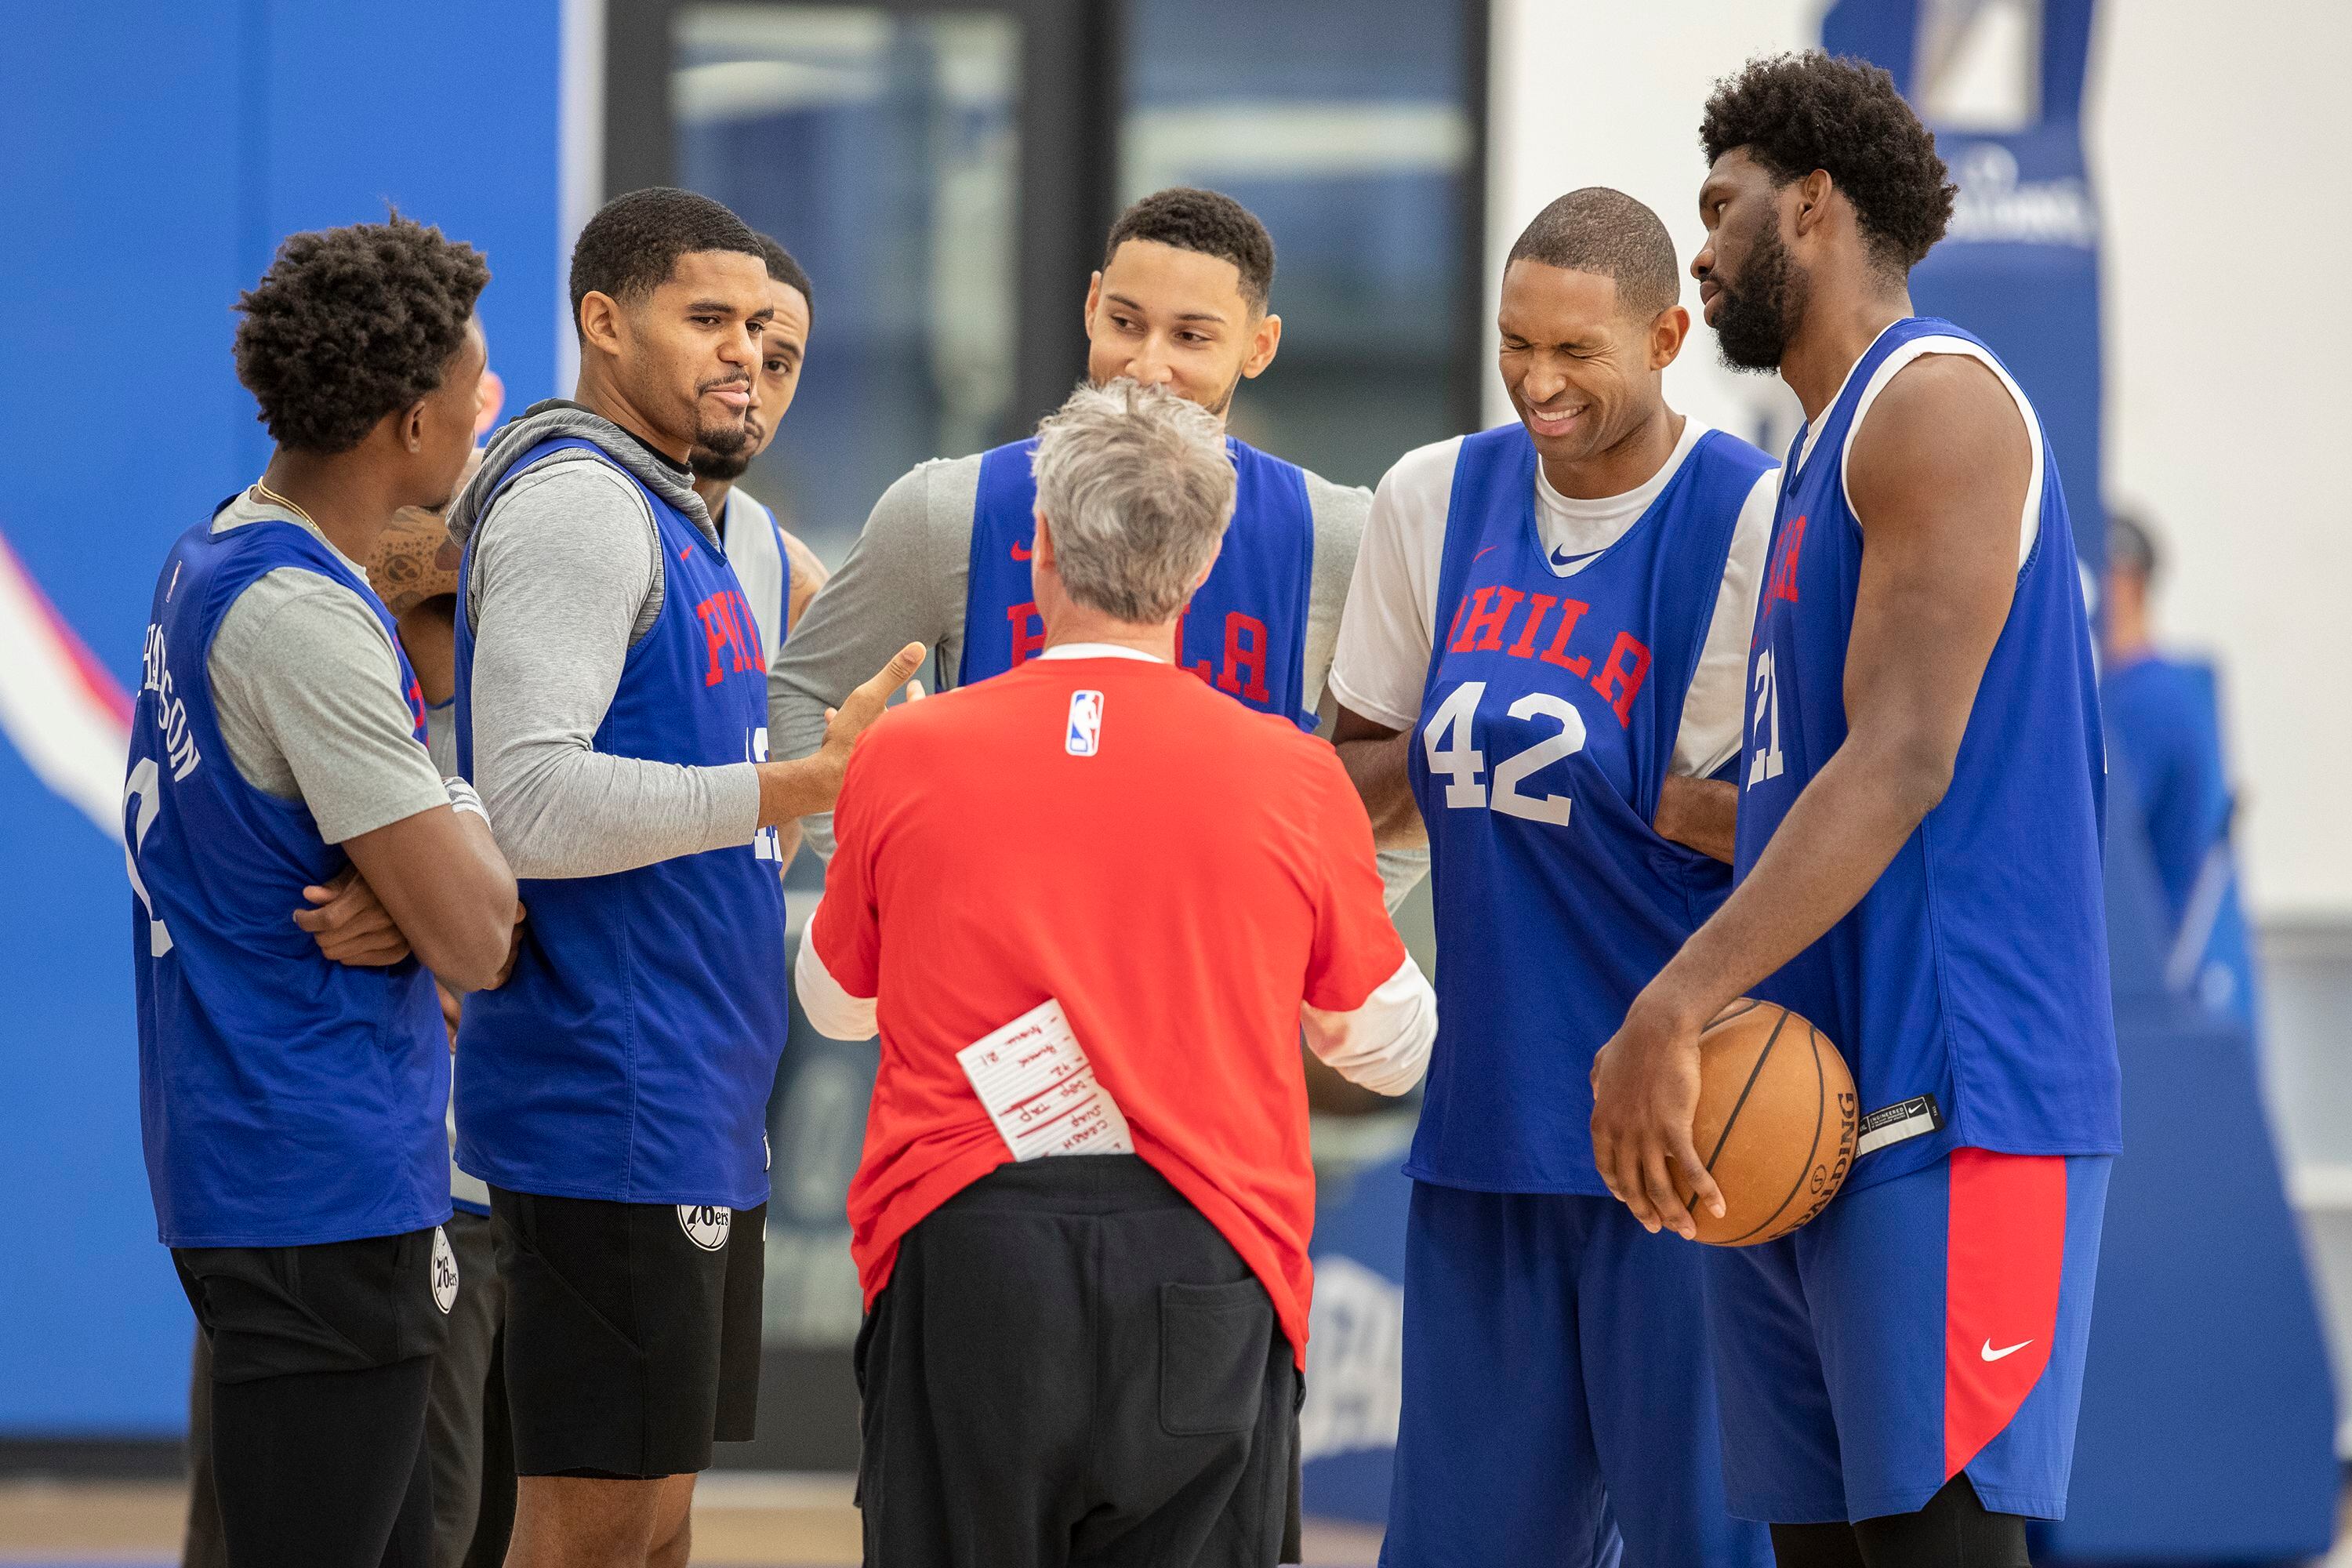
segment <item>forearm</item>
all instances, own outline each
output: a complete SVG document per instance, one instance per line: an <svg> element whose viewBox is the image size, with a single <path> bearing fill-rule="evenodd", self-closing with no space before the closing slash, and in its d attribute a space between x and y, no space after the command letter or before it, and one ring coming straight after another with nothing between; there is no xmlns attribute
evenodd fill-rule
<svg viewBox="0 0 2352 1568"><path fill-rule="evenodd" d="M1401 733L1381 738L1340 741L1335 748L1365 807L1372 826L1375 847L1384 849L1425 848L1429 838L1411 788L1407 764L1410 734Z"/></svg>
<svg viewBox="0 0 2352 1568"><path fill-rule="evenodd" d="M520 877L545 879L608 875L676 858L748 843L757 827L787 819L765 816L765 764L683 765L612 755L564 737L533 734L485 752L478 742L476 774L507 858Z"/></svg>
<svg viewBox="0 0 2352 1568"><path fill-rule="evenodd" d="M1738 786L1727 781L1669 775L1662 787L1654 828L1661 837L1685 845L1728 865L1734 858Z"/></svg>
<svg viewBox="0 0 2352 1568"><path fill-rule="evenodd" d="M505 963L516 913L516 884L486 822L476 811L454 811L445 805L347 840L342 847L421 963L454 991L466 992L494 984Z"/></svg>
<svg viewBox="0 0 2352 1568"><path fill-rule="evenodd" d="M1795 801L1749 875L1645 989L1634 1006L1659 1010L1694 1028L1800 953L1858 904L1934 805L1939 789L1916 769L1892 762L1854 744L1852 737Z"/></svg>

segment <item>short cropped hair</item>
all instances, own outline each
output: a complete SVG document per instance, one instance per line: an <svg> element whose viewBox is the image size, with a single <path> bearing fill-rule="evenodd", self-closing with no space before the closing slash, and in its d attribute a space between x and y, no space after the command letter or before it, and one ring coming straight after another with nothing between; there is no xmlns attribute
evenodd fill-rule
<svg viewBox="0 0 2352 1568"><path fill-rule="evenodd" d="M1576 190L1553 200L1530 222L1510 249L1506 264L1526 259L1556 268L1609 277L1615 281L1622 304L1629 312L1647 320L1674 306L1680 298L1679 276L1673 242L1663 222L1646 205L1618 190L1596 186Z"/></svg>
<svg viewBox="0 0 2352 1568"><path fill-rule="evenodd" d="M2107 539L2110 571L2136 575L2151 583L2157 578L2162 564L2163 555L2149 530L2137 518L2123 511L2110 512Z"/></svg>
<svg viewBox="0 0 2352 1568"><path fill-rule="evenodd" d="M259 418L280 447L330 455L352 449L383 419L439 388L446 369L461 346L478 299L491 276L481 253L393 211L383 223L299 233L287 237L256 287L240 294L234 353L237 377L259 405Z"/></svg>
<svg viewBox="0 0 2352 1568"><path fill-rule="evenodd" d="M589 292L600 292L623 303L635 303L669 279L680 256L722 250L767 259L757 235L726 205L692 191L663 186L637 190L609 200L585 225L573 248L569 275L570 298L575 334L580 331L580 305Z"/></svg>
<svg viewBox="0 0 2352 1568"><path fill-rule="evenodd" d="M1699 139L1709 163L1742 147L1781 185L1822 169L1852 203L1874 258L1885 268L1908 272L1945 234L1957 193L1932 134L1901 96L1887 70L1864 61L1812 50L1755 58L1738 74L1717 82L1704 112Z"/></svg>
<svg viewBox="0 0 2352 1568"><path fill-rule="evenodd" d="M755 237L766 263L768 275L772 280L783 284L800 293L808 306L813 325L814 291L808 274L788 249L773 237L759 232Z"/></svg>
<svg viewBox="0 0 2352 1568"><path fill-rule="evenodd" d="M1204 409L1167 391L1121 377L1098 387L1082 384L1042 425L1033 459L1038 509L1050 525L1056 570L1073 600L1125 622L1151 625L1171 620L1181 611L1200 575L1213 559L1234 510L1237 477L1218 421Z"/></svg>
<svg viewBox="0 0 2352 1568"><path fill-rule="evenodd" d="M1120 246L1129 239L1154 242L1228 260L1237 268L1242 296L1255 310L1262 312L1268 307L1276 268L1275 245L1262 222L1242 204L1220 193L1193 187L1171 187L1143 197L1126 209L1114 223L1106 244L1103 265L1107 268Z"/></svg>

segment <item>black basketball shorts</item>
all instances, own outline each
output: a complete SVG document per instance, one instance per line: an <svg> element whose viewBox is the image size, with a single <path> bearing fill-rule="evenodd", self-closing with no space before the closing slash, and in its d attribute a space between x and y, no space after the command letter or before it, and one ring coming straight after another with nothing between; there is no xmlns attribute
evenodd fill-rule
<svg viewBox="0 0 2352 1568"><path fill-rule="evenodd" d="M517 1474L644 1479L698 1471L709 1466L714 1441L746 1441L753 1436L760 1361L765 1205L739 1212L708 1205L644 1205L523 1194L491 1188L496 1266L507 1291L505 1370Z"/></svg>

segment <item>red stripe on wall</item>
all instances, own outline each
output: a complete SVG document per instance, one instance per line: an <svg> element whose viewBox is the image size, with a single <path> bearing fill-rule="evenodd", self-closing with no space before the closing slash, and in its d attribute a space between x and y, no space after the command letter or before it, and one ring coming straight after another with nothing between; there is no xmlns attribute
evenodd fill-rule
<svg viewBox="0 0 2352 1568"><path fill-rule="evenodd" d="M1958 1473L2012 1419L2047 1365L2055 1330L2063 1258L2066 1207L2066 1170L2063 1157L2011 1155L1963 1147L1949 1158L1945 1415L1946 1479Z"/></svg>

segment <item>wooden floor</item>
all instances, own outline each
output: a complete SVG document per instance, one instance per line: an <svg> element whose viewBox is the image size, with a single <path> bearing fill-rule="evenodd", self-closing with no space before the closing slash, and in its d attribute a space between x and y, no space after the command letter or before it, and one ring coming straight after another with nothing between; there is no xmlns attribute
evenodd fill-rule
<svg viewBox="0 0 2352 1568"><path fill-rule="evenodd" d="M168 1483L0 1482L0 1564L118 1564L141 1568L176 1563L184 1510L184 1489ZM830 1568L859 1563L859 1523L847 1477L721 1474L706 1476L698 1490L693 1560L698 1563L786 1568ZM1371 1568L1378 1555L1379 1531L1360 1527L1309 1521L1305 1562L1326 1568Z"/></svg>

